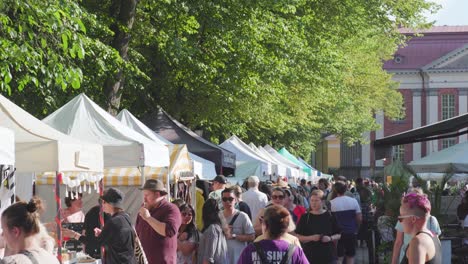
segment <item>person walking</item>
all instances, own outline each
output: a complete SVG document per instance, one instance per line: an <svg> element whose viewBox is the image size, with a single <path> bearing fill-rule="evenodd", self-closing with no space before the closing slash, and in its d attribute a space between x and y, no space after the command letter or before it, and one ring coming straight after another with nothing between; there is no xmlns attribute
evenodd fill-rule
<svg viewBox="0 0 468 264"><path fill-rule="evenodd" d="M221 221L219 214L219 209L218 204L216 200L209 198L205 203L203 207L203 219L204 229L202 230L202 234L198 250L197 263L200 264L208 264L213 263L220 264L227 263L227 252L228 250L225 236L223 232Z"/></svg>
<svg viewBox="0 0 468 264"><path fill-rule="evenodd" d="M437 236L432 233L427 227L427 222L430 215L431 205L426 195L415 193L408 193L402 200L402 204L400 207L400 216L398 216L398 220L402 225L405 233L411 234L412 238L408 246L405 251L401 264L421 264L425 263L436 264L442 264L442 259L441 244Z"/></svg>
<svg viewBox="0 0 468 264"><path fill-rule="evenodd" d="M262 228L266 237L262 240L249 245L243 250L237 263L242 264L269 263L280 263L303 264L307 264L309 263L302 249L281 239L282 235L287 232L291 219L289 211L282 206L276 205L271 205L265 209L262 225ZM286 257L286 261L282 260Z"/></svg>
<svg viewBox="0 0 468 264"><path fill-rule="evenodd" d="M310 208L305 215L302 216L296 228L295 232L301 243L305 254L309 262L328 264L336 264L335 248L334 241L338 241L341 237L340 230L335 219L330 212L324 210L323 205L324 192L320 190L315 190L311 192L310 203Z"/></svg>
<svg viewBox="0 0 468 264"><path fill-rule="evenodd" d="M227 180L225 176L221 175L217 175L213 180L212 185L212 190L209 194L208 198L215 199L218 203L219 208L221 211L223 207L221 199L221 193L225 188L228 181Z"/></svg>
<svg viewBox="0 0 468 264"><path fill-rule="evenodd" d="M252 221L252 214L250 208L247 203L245 203L242 199L242 195L243 191L241 187L238 185L236 185L231 187L234 191L234 193L236 197L236 207L238 210L243 212L247 214L250 220Z"/></svg>
<svg viewBox="0 0 468 264"><path fill-rule="evenodd" d="M225 221L223 223L228 224L223 229L227 240L228 252L228 263L232 264L236 264L242 250L247 246L247 242L252 242L255 238L255 232L252 223L249 218L245 213L235 209L234 207L236 199L236 197L234 193L234 189L230 188L226 188L222 193L222 200L224 208L222 215Z"/></svg>
<svg viewBox="0 0 468 264"><path fill-rule="evenodd" d="M342 263L344 257L346 256L346 264L354 264L354 257L356 253L356 235L362 220L361 210L357 200L345 195L347 188L346 183L338 180L334 185L334 189L337 197L330 201L331 205L331 211L334 215L341 231L341 237L337 245L338 263Z"/></svg>
<svg viewBox="0 0 468 264"><path fill-rule="evenodd" d="M173 204L166 199L167 191L162 181L154 179L148 179L142 188L144 204L139 211L136 222L136 230L149 263L154 264L175 264L177 260L177 234L181 224L181 215L179 209Z"/></svg>
<svg viewBox="0 0 468 264"><path fill-rule="evenodd" d="M102 229L95 228L94 231L97 243L105 247L104 263L121 263L136 264L136 259L134 253L134 232L129 215L123 211L124 194L119 189L113 188L108 188L100 198L102 202L102 207L104 212L111 215L111 217L105 224ZM79 233L71 230L64 230L64 234L69 235L82 242L86 242L87 238Z"/></svg>
<svg viewBox="0 0 468 264"><path fill-rule="evenodd" d="M253 218L254 218L258 215L259 211L263 209L268 203L268 198L266 194L262 192L259 191L259 178L256 176L251 176L247 179L248 189L246 192L242 194L242 199L249 207Z"/></svg>
<svg viewBox="0 0 468 264"><path fill-rule="evenodd" d="M40 225L39 216L37 212L38 207L33 199L29 203L23 202L18 202L11 205L2 213L1 220L1 227L3 231L3 238L8 246L10 253L10 255L3 258L0 262L2 264L31 264L38 263L59 264L58 259L52 254L40 247L39 243L37 243L37 235L40 231Z"/></svg>

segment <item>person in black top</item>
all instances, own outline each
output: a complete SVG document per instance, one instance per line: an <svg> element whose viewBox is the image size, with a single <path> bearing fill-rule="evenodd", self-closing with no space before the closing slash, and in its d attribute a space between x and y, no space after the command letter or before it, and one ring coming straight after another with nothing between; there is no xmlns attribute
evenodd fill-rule
<svg viewBox="0 0 468 264"><path fill-rule="evenodd" d="M100 207L101 206L97 205L93 207L86 213L84 221L84 235L81 240L85 247L85 253L94 258L99 259L101 258L100 247L99 243L94 235L94 228L101 228L100 219ZM107 213L103 212L104 222L105 223L110 219L111 215Z"/></svg>
<svg viewBox="0 0 468 264"><path fill-rule="evenodd" d="M250 220L252 221L252 217L250 208L247 203L243 202L241 196L242 198L242 192L243 192L241 187L237 185L233 186L232 189L234 189L234 193L236 197L237 201L237 206L239 210L247 214Z"/></svg>
<svg viewBox="0 0 468 264"><path fill-rule="evenodd" d="M134 232L129 215L122 209L123 205L124 195L121 191L115 188L108 188L101 197L104 212L110 214L111 218L107 221L102 229L96 228L94 230L97 242L105 247L104 263L121 263L136 264L136 261L134 253ZM73 237L82 242L87 240L87 238L78 233L74 232Z"/></svg>
<svg viewBox="0 0 468 264"><path fill-rule="evenodd" d="M300 219L295 231L304 251L305 254L310 263L324 263L322 264L336 263L335 250L333 241L337 241L341 238L340 231L335 219L330 212L324 210L323 201L324 192L320 190L315 190L311 192L310 203L310 209Z"/></svg>

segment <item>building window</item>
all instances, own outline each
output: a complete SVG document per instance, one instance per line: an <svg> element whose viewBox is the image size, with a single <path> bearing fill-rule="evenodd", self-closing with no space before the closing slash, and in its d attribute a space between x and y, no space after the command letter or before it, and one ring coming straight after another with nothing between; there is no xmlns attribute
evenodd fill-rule
<svg viewBox="0 0 468 264"><path fill-rule="evenodd" d="M456 144L456 138L444 138L446 139L442 139L442 149L444 149L452 146Z"/></svg>
<svg viewBox="0 0 468 264"><path fill-rule="evenodd" d="M442 120L443 120L454 117L455 115L455 95L453 94L442 94L442 106L441 104L442 110Z"/></svg>
<svg viewBox="0 0 468 264"><path fill-rule="evenodd" d="M404 161L404 156L405 152L404 145L400 145L396 146L393 146L393 160L396 161Z"/></svg>

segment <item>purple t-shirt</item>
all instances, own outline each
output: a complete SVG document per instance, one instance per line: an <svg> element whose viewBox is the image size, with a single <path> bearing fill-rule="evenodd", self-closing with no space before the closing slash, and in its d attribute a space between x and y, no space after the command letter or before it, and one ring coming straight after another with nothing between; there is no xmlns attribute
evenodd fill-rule
<svg viewBox="0 0 468 264"><path fill-rule="evenodd" d="M260 246L263 250L267 259L268 263L280 263L284 255L287 253L289 244L288 242L281 240L260 240ZM237 264L262 264L260 257L257 253L253 244L250 244L243 250ZM291 258L291 264L309 264L309 262L305 256L301 248L297 247Z"/></svg>

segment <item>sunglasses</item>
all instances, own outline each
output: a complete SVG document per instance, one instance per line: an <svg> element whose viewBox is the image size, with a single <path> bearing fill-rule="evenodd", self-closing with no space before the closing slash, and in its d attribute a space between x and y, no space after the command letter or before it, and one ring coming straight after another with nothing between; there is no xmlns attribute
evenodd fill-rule
<svg viewBox="0 0 468 264"><path fill-rule="evenodd" d="M399 216L397 217L399 222L401 222L404 220L402 219L413 217L420 218L419 216L413 215L401 215L403 216Z"/></svg>
<svg viewBox="0 0 468 264"><path fill-rule="evenodd" d="M222 200L224 202L229 202L227 201L231 202L235 199L232 197L223 197Z"/></svg>
<svg viewBox="0 0 468 264"><path fill-rule="evenodd" d="M282 200L286 197L283 195L273 195L270 197L274 200L278 199Z"/></svg>

